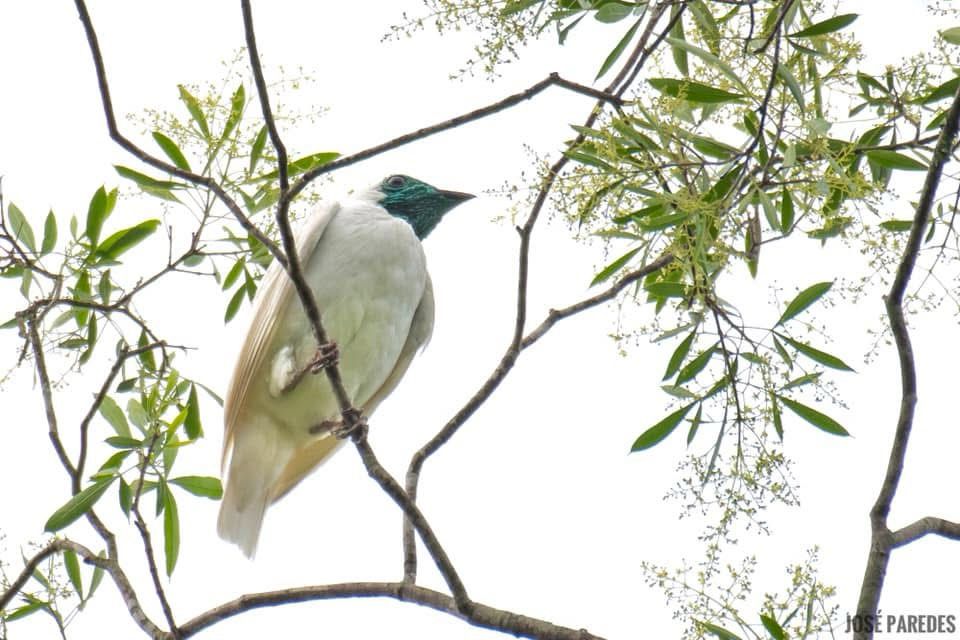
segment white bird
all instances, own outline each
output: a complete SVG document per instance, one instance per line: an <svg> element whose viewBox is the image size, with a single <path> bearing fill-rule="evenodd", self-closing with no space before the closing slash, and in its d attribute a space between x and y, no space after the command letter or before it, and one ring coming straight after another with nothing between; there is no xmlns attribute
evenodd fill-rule
<svg viewBox="0 0 960 640"><path fill-rule="evenodd" d="M434 320L434 299L421 242L445 214L473 195L441 190L404 175L393 175L348 201L322 203L298 233L297 248L306 280L317 301L323 325L339 353L338 366L347 393L364 416L369 416L402 378L415 354L430 338ZM265 510L314 470L341 442L328 427L339 422L341 412L326 376L307 373L322 355L290 279L276 261L265 274L255 303L253 319L235 365L224 406L225 435L222 465L230 461L218 521L218 535L237 545L250 558L255 552Z"/></svg>

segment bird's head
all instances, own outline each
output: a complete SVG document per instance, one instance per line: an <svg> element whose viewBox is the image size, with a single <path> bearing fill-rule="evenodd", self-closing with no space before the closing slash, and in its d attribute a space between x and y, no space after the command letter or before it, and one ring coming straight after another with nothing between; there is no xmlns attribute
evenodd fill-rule
<svg viewBox="0 0 960 640"><path fill-rule="evenodd" d="M404 175L392 175L383 180L376 188L383 196L378 202L389 214L404 220L410 224L418 238L422 240L434 229L444 215L458 205L474 197L472 194L441 190L423 182Z"/></svg>

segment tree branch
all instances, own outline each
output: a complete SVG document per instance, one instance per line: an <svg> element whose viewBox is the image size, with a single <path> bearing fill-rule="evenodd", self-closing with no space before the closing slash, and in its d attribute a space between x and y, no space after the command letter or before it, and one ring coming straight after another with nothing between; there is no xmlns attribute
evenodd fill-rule
<svg viewBox="0 0 960 640"><path fill-rule="evenodd" d="M512 369L523 346L527 309L527 290L531 239L535 224L558 175L569 161L569 156L563 155L550 166L523 226L518 229L520 240L518 266L516 311L512 339L494 370L480 388L454 416L442 427L440 431L411 457L405 480L406 493L415 503L420 474L424 463L455 434L471 415L486 401ZM637 60L646 60L649 54L645 52L647 43L654 33L653 26L648 25L622 69L604 91L604 95L615 95L618 100L629 85L625 84L617 90L625 71L639 64ZM416 546L411 521L405 521L403 527L404 581L411 584L415 583L417 570ZM602 105L609 100L599 100L584 121L584 127L590 127L600 115ZM662 14L664 5L660 5L654 11L651 20L654 26ZM584 140L582 132L567 147L574 148ZM549 327L548 325L533 341L539 338Z"/></svg>
<svg viewBox="0 0 960 640"><path fill-rule="evenodd" d="M545 621L476 603L469 613L464 613L450 596L433 590L405 583L357 582L295 588L244 595L205 612L182 625L180 629L184 638L188 638L205 629L223 620L254 609L308 601L353 598L387 598L414 603L457 617L475 626L506 632L519 637L534 638L541 640L602 640L584 630L576 630L559 626Z"/></svg>
<svg viewBox="0 0 960 640"><path fill-rule="evenodd" d="M910 543L929 534L933 534L954 540L960 540L960 523L954 522L939 518L929 516L923 518L892 533L891 538L891 548L896 548Z"/></svg>
<svg viewBox="0 0 960 640"><path fill-rule="evenodd" d="M958 91L945 120L930 163L909 236L890 291L885 300L887 312L899 359L901 376L901 399L899 415L885 475L878 497L870 512L871 530L871 543L857 607L857 616L861 621L876 615L891 551L896 546L894 536L888 528L887 521L892 502L897 492L913 424L917 395L917 381L915 360L903 308L903 299L918 257L926 228L929 222L941 177L960 128L960 91ZM872 630L855 631L854 640L866 640L873 637Z"/></svg>

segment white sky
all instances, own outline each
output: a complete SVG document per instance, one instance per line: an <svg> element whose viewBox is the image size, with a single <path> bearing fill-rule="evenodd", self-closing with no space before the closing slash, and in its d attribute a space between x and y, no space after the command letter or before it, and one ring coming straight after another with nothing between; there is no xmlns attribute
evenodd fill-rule
<svg viewBox="0 0 960 640"><path fill-rule="evenodd" d="M645 454L626 455L633 438L663 415L668 401L656 386L673 346L639 345L622 359L610 338L615 311L606 308L563 323L525 355L499 392L424 469L420 502L476 601L614 638L679 635L659 592L645 587L637 566L643 559L671 566L699 560L701 521L678 520L679 505L661 500L685 451L681 434ZM474 33L380 43L380 38L404 10L418 14L419 2L379 1L322 10L323 3L255 3L259 43L267 65L302 66L317 79L317 86L284 99L331 109L312 129L287 133L294 152L352 151L485 104L533 83L552 71L589 84L608 44L590 49L592 28L558 50L550 40L535 46L497 82L446 79L470 53ZM794 459L804 507L772 512L773 537L742 536L739 550L760 556L755 594L785 590L784 566L803 560L806 548L821 544L823 580L838 586L841 617L854 607L869 539L867 513L879 487L899 398L895 358L889 348L868 365L860 359L883 307L877 295L854 307L842 302L822 313L838 340L831 347L859 371L834 377L851 410L828 408L855 436L837 440L788 417L787 452ZM256 561L251 563L215 536L216 503L182 496L182 555L168 591L179 621L245 592L342 581L399 579L401 572L399 511L365 474L353 449L347 448L268 513ZM60 216L62 230L70 213L83 213L96 186L121 184L110 164L133 162L107 140L89 54L71 2L2 3L0 7L0 62L5 93L0 102L0 167L5 195L37 222L51 206ZM508 201L487 195L454 211L425 243L438 299L433 342L372 422L371 443L391 472L401 477L410 454L435 432L486 378L506 344L512 325L516 236L510 224L494 221L508 209ZM172 0L160 6L107 0L91 2L119 114L139 113L145 107L179 109L175 84L219 79L221 61L243 44L238 2ZM592 102L554 89L529 104L336 173L336 188L365 185L393 172L409 173L441 187L483 194L529 168L524 144L553 155ZM960 357L954 321L946 310L916 322L921 401L906 471L890 522L895 528L927 514L958 520L956 455L955 379L946 368ZM17 559L22 543L40 538L46 517L67 497L67 479L53 462L38 394L26 370L4 384L0 463L5 559ZM282 630L287 638L494 638L494 634L412 605L382 600L302 604L245 614L207 630L204 638L255 638ZM173 279L139 309L156 315L172 341L200 347L177 363L183 371L223 391L249 309L223 330L223 300L190 279ZM888 613L957 613L955 581L960 565L956 544L930 538L894 553L881 606ZM601 255L568 239L562 225L544 225L535 233L531 320L537 323L545 310L581 298ZM843 2L840 11L864 13L854 27L863 38L873 71L929 44L936 28L917 2ZM136 630L108 579L99 595L69 629L72 638L135 637ZM825 253L797 268L768 259L753 292L735 292L764 305L774 276L791 292L845 268ZM204 402L205 441L177 461L181 474L218 473L221 417L213 402ZM145 572L138 538L122 537L123 555L149 614L163 624ZM89 381L75 380L61 390L63 431L69 434L78 407L89 401ZM12 626L12 638L55 638L55 626L38 616ZM117 207L116 226L156 215L152 202L127 200ZM0 306L4 320L21 300L4 282ZM442 582L421 554L422 583L441 588ZM0 337L3 363L16 356L10 332ZM91 545L94 537L82 523L68 532ZM777 308L755 308L757 322L777 317Z"/></svg>

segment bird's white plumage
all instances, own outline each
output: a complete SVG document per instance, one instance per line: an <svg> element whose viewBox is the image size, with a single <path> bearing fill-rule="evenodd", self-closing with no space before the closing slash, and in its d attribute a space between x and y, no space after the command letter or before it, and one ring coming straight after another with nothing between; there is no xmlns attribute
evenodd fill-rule
<svg viewBox="0 0 960 640"><path fill-rule="evenodd" d="M321 204L298 235L298 251L306 280L314 292L326 331L339 346L341 378L354 404L368 416L400 380L417 350L429 340L433 325L433 296L422 246L409 224L392 216L376 203L382 195L373 189L348 202ZM270 502L279 498L320 464L339 445L335 437L310 435L310 427L339 419L340 410L325 375L306 375L291 389L288 384L316 356L317 344L297 296L284 270L276 262L264 277L255 305L252 322L235 368L225 402L224 462L230 458L225 492L218 521L219 535L238 544L249 557L255 550L263 515Z"/></svg>

